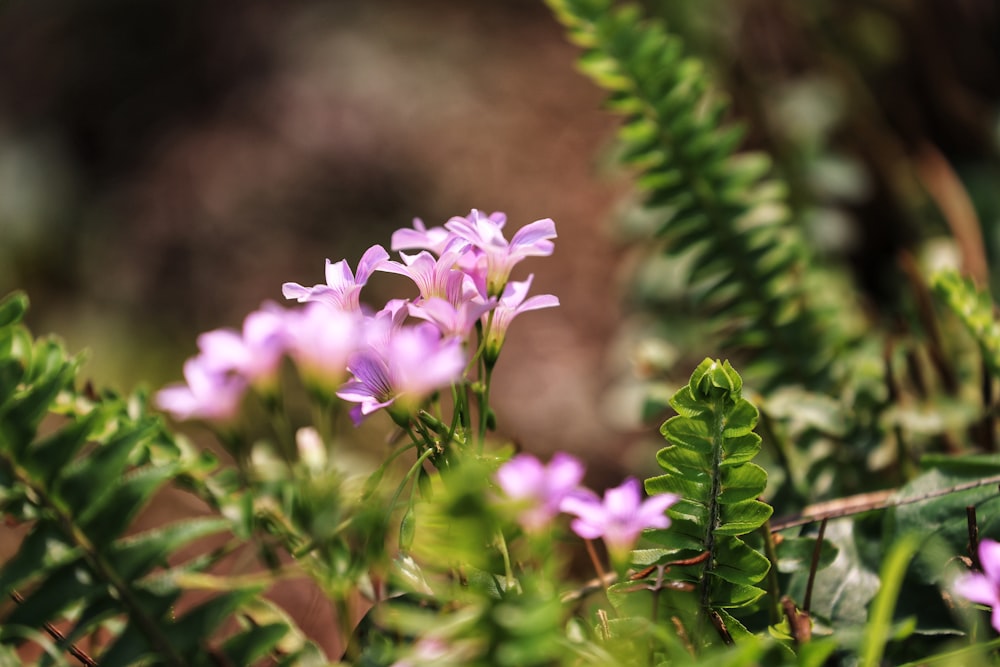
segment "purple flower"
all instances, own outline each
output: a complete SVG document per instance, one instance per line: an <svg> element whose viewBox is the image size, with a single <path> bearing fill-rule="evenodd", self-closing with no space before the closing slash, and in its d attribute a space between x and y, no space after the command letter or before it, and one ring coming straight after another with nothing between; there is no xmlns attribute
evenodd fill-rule
<svg viewBox="0 0 1000 667"><path fill-rule="evenodd" d="M374 271L390 257L387 252L381 245L374 245L365 252L359 262L356 277L345 260L333 263L326 259L326 285L318 285L308 288L293 282L284 283L282 287L283 295L288 299L295 299L300 302L321 301L344 310L360 310L360 292Z"/></svg>
<svg viewBox="0 0 1000 667"><path fill-rule="evenodd" d="M543 219L530 223L516 232L509 243L503 235L502 229L506 222L505 214L497 212L485 217L477 210L473 209L468 217L454 217L445 223L445 228L456 236L467 241L478 250L480 269L485 272L488 295L499 296L507 283L512 269L517 263L529 256L547 256L552 254L555 245L550 239L556 238L555 223L550 219Z"/></svg>
<svg viewBox="0 0 1000 667"><path fill-rule="evenodd" d="M403 263L388 260L379 265L378 270L403 275L411 279L417 285L421 299L441 298L457 304L464 300L464 295L474 290L473 279L455 267L461 254L459 251L449 250L442 253L439 259L434 257L430 252L423 251L414 256L400 253Z"/></svg>
<svg viewBox="0 0 1000 667"><path fill-rule="evenodd" d="M466 342L472 330L481 317L495 306L497 302L494 296L484 303L480 299L464 301L457 306L450 302L440 298L434 297L416 304L410 303L408 307L411 316L429 321L435 324L445 337L453 337Z"/></svg>
<svg viewBox="0 0 1000 667"><path fill-rule="evenodd" d="M344 311L321 302L312 302L302 310L289 314L287 325L288 353L296 364L306 384L331 395L346 377L348 360L358 347L361 340L361 315L356 311Z"/></svg>
<svg viewBox="0 0 1000 667"><path fill-rule="evenodd" d="M248 383L243 377L230 373L213 372L206 366L204 357L196 357L186 361L184 367L185 384L177 384L166 387L157 392L155 399L157 406L179 420L200 419L216 422L226 422L234 418L239 410L240 404Z"/></svg>
<svg viewBox="0 0 1000 667"><path fill-rule="evenodd" d="M667 528L671 521L665 514L665 510L679 499L675 494L659 494L643 501L639 480L629 477L622 485L607 490L602 501L596 495L590 496L573 495L566 498L561 505L562 510L577 517L571 524L572 530L581 537L587 539L603 538L614 560L622 560L634 545L643 530L649 528Z"/></svg>
<svg viewBox="0 0 1000 667"><path fill-rule="evenodd" d="M531 454L518 454L498 469L496 479L504 493L511 499L523 505L523 509L517 519L526 530L533 532L547 526L558 513L563 502L571 495L580 492L580 483L584 474L584 466L579 460L567 454L560 452L554 455L547 467Z"/></svg>
<svg viewBox="0 0 1000 667"><path fill-rule="evenodd" d="M267 303L260 309L251 313L245 318L241 333L228 329L219 329L201 334L198 339L200 365L210 372L216 374L237 374L260 390L266 392L273 390L277 379L277 371L286 348L286 326L289 313L272 303Z"/></svg>
<svg viewBox="0 0 1000 667"><path fill-rule="evenodd" d="M993 610L991 620L993 627L1000 633L1000 543L989 539L985 539L979 542L978 554L983 573L967 573L954 582L954 591L969 600L976 603L992 606Z"/></svg>
<svg viewBox="0 0 1000 667"><path fill-rule="evenodd" d="M413 229L402 228L392 234L390 247L393 251L408 250L427 250L439 256L443 254L446 248L457 239L449 231L442 227L427 229L423 222L420 218L413 218Z"/></svg>
<svg viewBox="0 0 1000 667"><path fill-rule="evenodd" d="M467 361L458 339L442 339L438 329L427 322L414 326L381 331L350 358L348 369L354 377L336 393L342 399L360 404L351 411L352 418L357 425L364 417L381 408L393 407L389 413L398 421L408 418L410 412L423 398L436 389L450 385L461 377Z"/></svg>
<svg viewBox="0 0 1000 667"><path fill-rule="evenodd" d="M483 315L484 325L488 323L489 327L487 331L484 358L488 364L495 364L505 339L506 333L513 319L521 313L533 310L558 306L560 300L554 295L538 295L525 299L533 280L533 275L529 275L526 281L508 283L504 289L503 293L491 315Z"/></svg>

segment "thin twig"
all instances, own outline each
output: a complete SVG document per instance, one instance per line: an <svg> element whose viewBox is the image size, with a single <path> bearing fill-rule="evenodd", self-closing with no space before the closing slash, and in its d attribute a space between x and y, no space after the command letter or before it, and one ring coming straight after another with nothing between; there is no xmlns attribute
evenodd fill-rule
<svg viewBox="0 0 1000 667"><path fill-rule="evenodd" d="M896 491L890 490L840 499L836 501L837 507L827 510L819 507L828 507L830 502L807 509L801 514L770 522L772 531L777 532L827 519L839 518L872 511L888 509L925 501L947 495L988 485L1000 484L1000 474L989 477L894 501L888 501ZM865 502L870 497L877 498L872 502Z"/></svg>
<svg viewBox="0 0 1000 667"><path fill-rule="evenodd" d="M82 664L88 667L99 667L98 663L87 654L78 648L74 644L70 644L66 650ZM51 623L45 622L43 627L48 635L58 642L65 642L65 636L56 628ZM24 604L24 598L16 591L10 591L9 596L18 604Z"/></svg>
<svg viewBox="0 0 1000 667"><path fill-rule="evenodd" d="M975 570L981 570L981 565L978 555L978 529L976 511L975 505L966 506L967 524L969 541L968 548L971 561Z"/></svg>
<svg viewBox="0 0 1000 667"><path fill-rule="evenodd" d="M607 576L602 565L591 540L585 538L584 540L588 554L593 564L599 580L603 581L607 579Z"/></svg>
<svg viewBox="0 0 1000 667"><path fill-rule="evenodd" d="M821 522L811 558L810 568L803 604L803 611L808 614L811 608L811 600L815 576L818 569L826 527L828 519L824 518Z"/></svg>

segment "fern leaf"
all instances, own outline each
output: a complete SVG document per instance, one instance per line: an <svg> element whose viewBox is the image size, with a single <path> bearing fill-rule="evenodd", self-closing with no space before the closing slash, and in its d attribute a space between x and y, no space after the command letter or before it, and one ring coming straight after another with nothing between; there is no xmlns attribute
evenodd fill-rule
<svg viewBox="0 0 1000 667"><path fill-rule="evenodd" d="M675 569L680 577L697 585L702 613L747 606L765 593L757 585L769 571L766 557L744 542L740 537L759 529L771 515L772 507L756 499L764 492L767 476L764 470L750 461L760 448L760 438L752 431L759 417L756 408L741 396L742 379L729 363L705 359L693 373L688 384L676 393L670 402L678 414L663 424L661 431L669 444L658 453L657 459L665 474L647 479L645 485L648 493L679 493L684 497L667 511L674 521L670 528L649 533L650 538L668 547L660 558L661 563L688 559L696 562Z"/></svg>
<svg viewBox="0 0 1000 667"><path fill-rule="evenodd" d="M847 335L835 320L810 304L801 275L814 269L798 227L791 225L785 185L767 176L771 163L763 154L736 155L743 128L720 124L728 108L710 89L702 62L685 55L681 42L654 22L644 21L636 6L614 7L612 0L546 0L574 43L584 48L579 67L610 93L609 107L627 116L620 134L623 161L639 169L638 187L646 193L645 205L662 218L659 230L667 254L691 256L694 268L688 280L694 300L718 321L715 329L730 332L724 344L748 352L765 388L789 380L819 389L832 384L831 358Z"/></svg>

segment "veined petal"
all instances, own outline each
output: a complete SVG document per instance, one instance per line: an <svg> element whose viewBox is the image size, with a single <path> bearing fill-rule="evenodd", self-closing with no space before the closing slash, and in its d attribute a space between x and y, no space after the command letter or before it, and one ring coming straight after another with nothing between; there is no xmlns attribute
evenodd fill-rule
<svg viewBox="0 0 1000 667"><path fill-rule="evenodd" d="M380 265L389 259L389 254L381 245L377 244L369 248L362 256L358 264L357 273L355 280L355 284L361 286L365 285L372 274Z"/></svg>
<svg viewBox="0 0 1000 667"><path fill-rule="evenodd" d="M326 259L325 276L327 285L337 291L341 292L355 285L356 283L354 276L346 260L341 260L333 264L329 259Z"/></svg>
<svg viewBox="0 0 1000 667"><path fill-rule="evenodd" d="M529 298L516 308L519 313L534 310L560 306L558 297L548 294L543 295L537 295Z"/></svg>
<svg viewBox="0 0 1000 667"><path fill-rule="evenodd" d="M548 239L557 238L554 220L546 218L529 224L518 230L514 235L510 243L512 250L521 256L544 256L551 255L554 249L554 243Z"/></svg>

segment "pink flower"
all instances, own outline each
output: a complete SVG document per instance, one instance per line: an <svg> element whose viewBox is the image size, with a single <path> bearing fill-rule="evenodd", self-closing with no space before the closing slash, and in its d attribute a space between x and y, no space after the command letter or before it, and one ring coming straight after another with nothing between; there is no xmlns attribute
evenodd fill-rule
<svg viewBox="0 0 1000 667"><path fill-rule="evenodd" d="M365 252L359 262L356 277L345 260L333 263L326 259L326 285L318 285L308 288L293 282L284 283L282 287L283 295L288 299L295 299L300 302L321 301L344 310L352 310L356 311L360 309L360 291L375 270L390 257L387 252L381 245L374 245Z"/></svg>
<svg viewBox="0 0 1000 667"><path fill-rule="evenodd" d="M360 344L362 329L361 315L356 311L345 311L321 302L308 303L303 310L290 313L287 324L287 342L289 355L293 360L307 385L320 390L330 396L346 377L348 360Z"/></svg>
<svg viewBox="0 0 1000 667"><path fill-rule="evenodd" d="M208 371L219 374L235 373L257 388L266 392L272 390L277 379L277 372L286 348L286 324L289 313L272 303L267 303L260 309L251 313L245 318L241 333L228 329L219 329L201 334L198 339L200 362Z"/></svg>
<svg viewBox="0 0 1000 667"><path fill-rule="evenodd" d="M444 227L454 235L470 243L477 251L481 270L485 272L488 295L499 296L507 282L514 266L528 256L547 256L552 254L555 245L550 239L556 238L555 223L550 219L542 219L529 224L517 231L509 243L501 231L506 222L506 215L498 211L486 217L473 208L468 217L452 217Z"/></svg>
<svg viewBox="0 0 1000 667"><path fill-rule="evenodd" d="M985 539L979 542L978 554L983 573L967 573L954 582L955 592L973 602L993 607L991 622L994 628L1000 633L1000 543L989 539Z"/></svg>
<svg viewBox="0 0 1000 667"><path fill-rule="evenodd" d="M560 452L554 455L548 466L544 466L537 458L529 454L519 454L499 468L496 474L497 481L506 496L524 506L517 519L526 530L533 532L546 527L560 511L560 506L570 495L580 492L580 483L584 474L584 466L579 460L567 454Z"/></svg>
<svg viewBox="0 0 1000 667"><path fill-rule="evenodd" d="M354 377L336 393L340 398L359 404L350 412L357 425L366 416L379 409L394 406L390 413L397 421L407 419L410 411L434 390L450 385L461 377L467 362L459 340L442 338L437 328L427 322L416 326L381 331L351 357L347 368Z"/></svg>
<svg viewBox="0 0 1000 667"><path fill-rule="evenodd" d="M495 364L505 339L506 333L513 319L521 313L533 310L558 306L561 302L553 295L537 295L530 298L526 298L534 276L529 274L527 280L520 282L511 282L507 284L492 314L483 315L484 325L489 322L484 353L484 358L488 364Z"/></svg>
<svg viewBox="0 0 1000 667"><path fill-rule="evenodd" d="M491 297L486 303L478 299L464 301L457 306L443 299L435 297L416 304L408 304L409 314L414 317L426 320L435 324L445 337L452 337L464 341L468 340L472 330L481 317L496 305L496 297Z"/></svg>
<svg viewBox="0 0 1000 667"><path fill-rule="evenodd" d="M417 285L421 299L442 298L458 305L463 299L465 294L474 290L472 279L455 266L461 253L454 250L444 251L438 260L429 252L423 251L414 256L400 253L403 263L388 260L379 265L378 270L403 275L411 279Z"/></svg>
<svg viewBox="0 0 1000 667"><path fill-rule="evenodd" d="M434 227L428 230L420 218L413 218L413 229L402 228L393 233L391 239L391 250L395 251L406 250L427 250L439 256L443 254L446 248L457 239L449 231L442 227Z"/></svg>
<svg viewBox="0 0 1000 667"><path fill-rule="evenodd" d="M232 420L239 411L241 401L247 387L247 382L243 377L229 373L214 372L207 368L203 357L196 357L186 361L184 367L185 384L177 384L166 387L157 392L155 400L157 406L179 420L200 419L215 422L226 422Z"/></svg>
<svg viewBox="0 0 1000 667"><path fill-rule="evenodd" d="M620 486L607 490L602 501L596 495L588 496L573 495L568 497L562 502L561 510L578 517L571 524L572 531L586 539L603 538L614 559L623 560L634 545L642 531L648 528L667 528L671 521L665 514L666 509L680 499L674 494L659 494L643 501L640 483L637 479L629 477Z"/></svg>

